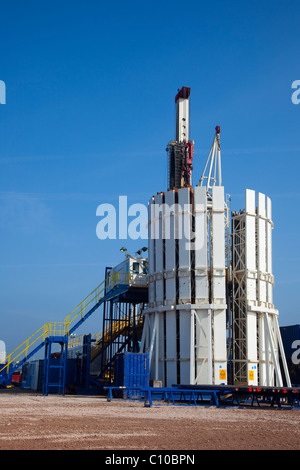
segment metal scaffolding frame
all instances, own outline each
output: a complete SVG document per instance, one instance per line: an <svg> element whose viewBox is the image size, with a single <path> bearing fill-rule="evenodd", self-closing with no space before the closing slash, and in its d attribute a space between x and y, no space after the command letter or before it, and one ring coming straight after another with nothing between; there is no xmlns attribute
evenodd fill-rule
<svg viewBox="0 0 300 470"><path fill-rule="evenodd" d="M232 213L232 346L233 384L240 385L281 386L291 386L290 379L280 333L278 321L278 313L273 304L273 293L274 277L272 273L272 235L273 223L271 219L271 200L261 193L257 193L257 204L255 191L246 190L246 202L244 210ZM283 373L281 369L280 360L282 365Z"/></svg>
<svg viewBox="0 0 300 470"><path fill-rule="evenodd" d="M247 384L247 329L246 286L245 277L246 273L245 266L245 219L244 214L239 213L232 218L232 305L232 339L233 343L232 347L233 361L233 384Z"/></svg>

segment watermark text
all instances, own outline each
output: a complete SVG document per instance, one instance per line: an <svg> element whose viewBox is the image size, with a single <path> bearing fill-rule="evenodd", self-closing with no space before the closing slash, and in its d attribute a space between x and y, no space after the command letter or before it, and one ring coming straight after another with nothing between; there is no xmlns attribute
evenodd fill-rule
<svg viewBox="0 0 300 470"><path fill-rule="evenodd" d="M6 86L4 81L0 80L0 104L6 104Z"/></svg>
<svg viewBox="0 0 300 470"><path fill-rule="evenodd" d="M148 239L157 240L183 240L186 250L196 250L201 249L204 245L205 210L203 204L196 204L194 207L190 204L181 205L177 203L170 205L163 203L161 204L153 203L148 206L137 203L128 206L127 200L127 196L119 196L118 208L109 203L100 204L97 208L96 216L101 218L96 227L96 235L100 240L111 239L130 239L135 240L140 239L144 240Z"/></svg>
<svg viewBox="0 0 300 470"><path fill-rule="evenodd" d="M292 103L296 105L300 103L300 80L294 80L291 87L293 89L295 89L295 91L293 92L291 97Z"/></svg>

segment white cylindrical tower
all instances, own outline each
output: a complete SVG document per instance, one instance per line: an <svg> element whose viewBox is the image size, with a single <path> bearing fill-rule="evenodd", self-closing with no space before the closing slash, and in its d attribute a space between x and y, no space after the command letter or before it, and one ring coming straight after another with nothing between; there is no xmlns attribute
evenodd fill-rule
<svg viewBox="0 0 300 470"><path fill-rule="evenodd" d="M290 379L280 333L278 321L278 312L273 303L273 295L274 277L272 271L272 232L273 226L271 210L271 199L263 194L247 189L245 193L245 209L232 214L232 279L233 291L232 295L233 373L233 381L234 385L265 386L275 386L291 385ZM282 368L281 367L279 358L281 358Z"/></svg>
<svg viewBox="0 0 300 470"><path fill-rule="evenodd" d="M214 187L208 204L206 187L197 186L194 190L189 187L170 190L152 197L149 204L149 304L145 314L142 348L150 353L150 379L161 380L166 387L175 384L227 384L225 261L225 236L224 187Z"/></svg>

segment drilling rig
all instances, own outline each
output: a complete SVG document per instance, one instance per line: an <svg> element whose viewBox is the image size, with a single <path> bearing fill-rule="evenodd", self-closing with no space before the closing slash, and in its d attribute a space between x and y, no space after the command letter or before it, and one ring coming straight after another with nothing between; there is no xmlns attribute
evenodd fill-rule
<svg viewBox="0 0 300 470"><path fill-rule="evenodd" d="M149 352L150 372L151 379L160 381L167 386L175 384L207 385L272 386L282 387L284 379L289 387L290 380L278 324L278 311L273 304L272 237L271 199L250 189L245 189L245 209L231 213L222 181L221 166L220 126L216 126L213 142L199 183L192 187L192 169L194 146L189 134L189 109L190 87L181 87L176 95L176 140L171 140L167 146L168 158L168 190L159 192L148 201L149 248L148 306L144 313L144 325L140 351ZM280 356L282 361L284 376L281 372Z"/></svg>

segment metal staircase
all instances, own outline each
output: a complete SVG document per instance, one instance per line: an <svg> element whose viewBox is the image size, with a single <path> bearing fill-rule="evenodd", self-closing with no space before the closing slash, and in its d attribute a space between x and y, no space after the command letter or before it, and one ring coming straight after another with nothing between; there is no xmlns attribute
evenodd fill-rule
<svg viewBox="0 0 300 470"><path fill-rule="evenodd" d="M103 333L102 330L97 336L95 343L92 348L91 360L94 360L102 351L109 342L114 340L123 333L124 333L128 325L127 324L126 318L123 318L119 321L114 321L111 326L107 325ZM140 326L143 322L142 309L138 315L136 321L136 326Z"/></svg>
<svg viewBox="0 0 300 470"><path fill-rule="evenodd" d="M50 386L55 385L64 393L65 367L67 351L67 347L69 336L99 308L104 302L109 300L124 293L128 288L130 273L113 272L109 274L105 280L98 286L65 318L63 322L56 322L46 323L11 353L6 358L6 363L0 370L0 385L4 385L10 383L12 374L40 350L45 346L44 386L43 391L46 395ZM62 362L55 367L60 367L59 382L54 384L50 384L48 379L51 366L50 360L51 356L51 344L58 343L62 345L61 353Z"/></svg>
<svg viewBox="0 0 300 470"><path fill-rule="evenodd" d="M141 303L135 315L131 312L129 316L126 308L118 318L112 317L104 318L104 327L101 333L99 333L95 339L91 349L91 363L99 357L99 373L98 378L107 379L108 383L112 383L114 378L114 363L117 354L126 350L136 352L139 348L137 344L137 337L140 339L143 325L143 303ZM115 310L121 310L118 302L114 304Z"/></svg>

